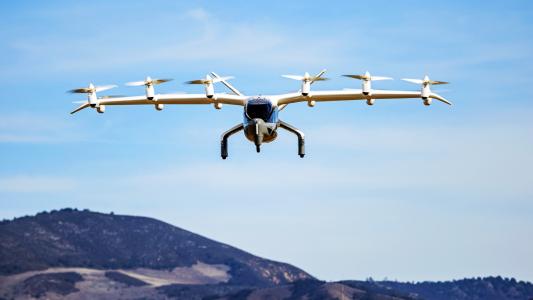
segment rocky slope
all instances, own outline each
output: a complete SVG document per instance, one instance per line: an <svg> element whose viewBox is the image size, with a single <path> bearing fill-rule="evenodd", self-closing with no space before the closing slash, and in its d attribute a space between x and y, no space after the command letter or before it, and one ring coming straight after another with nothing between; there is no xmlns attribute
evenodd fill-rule
<svg viewBox="0 0 533 300"><path fill-rule="evenodd" d="M66 209L49 213L41 213L33 217L24 217L0 223L0 275L8 275L57 267L76 267L96 269L114 269L133 270L138 273L146 273L150 270L173 273L174 281L189 284L200 283L225 283L241 285L266 286L287 284L297 280L313 278L309 274L291 265L260 258L231 246L220 243L160 221L149 218L96 213L94 212Z"/></svg>

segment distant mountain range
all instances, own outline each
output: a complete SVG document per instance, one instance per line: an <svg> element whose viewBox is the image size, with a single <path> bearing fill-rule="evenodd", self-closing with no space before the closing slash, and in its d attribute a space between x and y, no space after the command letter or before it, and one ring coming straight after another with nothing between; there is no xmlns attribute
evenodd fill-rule
<svg viewBox="0 0 533 300"><path fill-rule="evenodd" d="M531 283L496 277L441 282L405 283L386 281L356 281L324 282L291 265L261 258L246 252L151 218L96 213L86 210L64 209L0 222L0 299L26 299L35 298L58 299L279 299L433 299L437 300L452 299L514 299L533 300L533 287Z"/></svg>

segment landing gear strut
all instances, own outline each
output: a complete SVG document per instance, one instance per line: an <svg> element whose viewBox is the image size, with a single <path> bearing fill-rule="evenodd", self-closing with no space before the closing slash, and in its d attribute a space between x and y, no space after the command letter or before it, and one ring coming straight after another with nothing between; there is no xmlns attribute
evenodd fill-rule
<svg viewBox="0 0 533 300"><path fill-rule="evenodd" d="M256 152L259 153L260 153L260 147L263 141L263 137L264 131L263 133L264 127L264 121L260 119L256 119L252 120L255 122L255 128L254 143L256 147Z"/></svg>
<svg viewBox="0 0 533 300"><path fill-rule="evenodd" d="M227 131L223 133L222 137L221 138L221 155L222 159L226 159L228 156L228 144L227 142L229 137L234 134L244 129L244 127L242 123L233 127Z"/></svg>
<svg viewBox="0 0 533 300"><path fill-rule="evenodd" d="M283 121L280 121L280 127L294 134L298 137L298 155L302 158L304 157L305 153L305 144L304 135L301 131L289 124Z"/></svg>
<svg viewBox="0 0 533 300"><path fill-rule="evenodd" d="M298 154L302 159L305 155L305 142L304 135L301 131L289 124L283 121L280 121L279 126L284 129L294 134L298 137ZM221 155L222 159L226 159L228 156L228 141L229 137L238 132L244 129L244 124L238 124L222 134L221 139ZM256 146L256 150L259 154L260 148L262 137L257 133L254 142ZM255 132L258 132L257 128Z"/></svg>

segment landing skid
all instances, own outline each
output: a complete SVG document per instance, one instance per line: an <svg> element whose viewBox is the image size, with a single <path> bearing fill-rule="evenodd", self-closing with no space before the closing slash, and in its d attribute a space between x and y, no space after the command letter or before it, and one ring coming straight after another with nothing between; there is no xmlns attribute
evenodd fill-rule
<svg viewBox="0 0 533 300"><path fill-rule="evenodd" d="M302 159L305 155L305 140L303 132L302 132L296 128L289 124L283 121L280 121L280 127L294 134L298 137L298 154Z"/></svg>
<svg viewBox="0 0 533 300"><path fill-rule="evenodd" d="M226 159L228 156L228 138L232 135L244 129L244 127L242 123L233 127L227 131L223 133L223 134L221 138L221 155L222 159Z"/></svg>
<svg viewBox="0 0 533 300"><path fill-rule="evenodd" d="M279 126L284 129L294 134L298 137L298 154L302 159L305 155L305 140L304 135L301 131L289 124L283 121L280 121ZM240 131L244 129L243 124L238 124L222 134L221 141L221 155L222 159L226 159L228 156L228 141L229 137ZM256 149L257 153L260 153L260 145L256 144Z"/></svg>

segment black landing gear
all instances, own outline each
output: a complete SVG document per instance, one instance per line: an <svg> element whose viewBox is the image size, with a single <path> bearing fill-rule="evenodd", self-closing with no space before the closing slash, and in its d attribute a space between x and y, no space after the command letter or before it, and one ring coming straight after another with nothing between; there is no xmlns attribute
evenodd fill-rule
<svg viewBox="0 0 533 300"><path fill-rule="evenodd" d="M286 122L280 121L279 126L284 129L294 134L298 137L298 154L302 159L305 155L305 141L303 132L294 127ZM238 132L244 129L243 124L238 124L222 134L221 141L221 155L222 159L226 159L228 156L228 141L229 137ZM260 153L260 149L261 141L258 134L255 141L256 149L257 153Z"/></svg>
<svg viewBox="0 0 533 300"><path fill-rule="evenodd" d="M303 132L302 132L296 128L289 124L283 121L280 121L280 127L294 134L298 137L298 154L302 159L305 155L305 141Z"/></svg>
<svg viewBox="0 0 533 300"><path fill-rule="evenodd" d="M221 155L222 159L226 159L228 156L228 138L232 135L244 129L244 128L243 124L238 124L227 131L223 133L222 137L221 138Z"/></svg>

